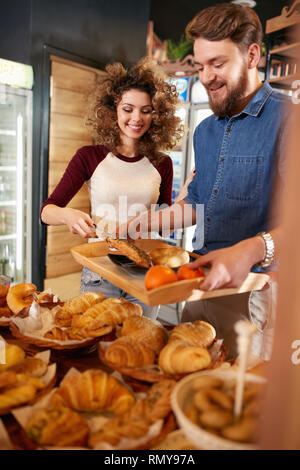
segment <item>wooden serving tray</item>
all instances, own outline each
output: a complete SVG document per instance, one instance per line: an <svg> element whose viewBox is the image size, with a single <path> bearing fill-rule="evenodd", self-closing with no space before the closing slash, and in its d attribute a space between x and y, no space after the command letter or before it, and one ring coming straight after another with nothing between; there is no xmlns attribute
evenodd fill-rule
<svg viewBox="0 0 300 470"><path fill-rule="evenodd" d="M148 291L144 285L144 275L138 273L134 274L117 265L110 260L107 255L110 253L117 253L109 249L106 241L100 241L80 245L71 249L71 253L77 262L91 270L146 304L151 306L175 303L185 301L193 301L247 292L262 289L270 277L264 274L249 273L246 279L239 288L227 288L206 292L197 288L199 281L195 279L179 281L156 288ZM137 246L141 248L148 253L157 248L162 248L171 246L160 240L152 239L140 239L135 242ZM191 256L196 258L199 256L190 252Z"/></svg>

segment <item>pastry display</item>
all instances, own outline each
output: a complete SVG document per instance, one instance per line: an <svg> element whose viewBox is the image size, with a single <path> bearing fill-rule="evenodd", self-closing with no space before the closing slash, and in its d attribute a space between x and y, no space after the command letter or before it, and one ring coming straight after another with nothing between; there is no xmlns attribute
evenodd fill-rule
<svg viewBox="0 0 300 470"><path fill-rule="evenodd" d="M152 424L167 417L171 410L170 396L176 382L172 380L164 379L152 386L149 390L145 398L137 402L124 414L109 421L97 432L91 435L89 439L89 447L96 448L103 443L107 443L113 446L117 446L122 439L137 439L146 436Z"/></svg>
<svg viewBox="0 0 300 470"><path fill-rule="evenodd" d="M126 256L130 259L135 262L137 266L148 268L152 265L152 260L148 253L147 253L132 242L126 239L115 239L107 236L106 241L108 243L109 247L117 249L120 253Z"/></svg>
<svg viewBox="0 0 300 470"><path fill-rule="evenodd" d="M130 391L116 379L99 369L87 370L80 374L76 374L63 380L56 392L52 395L50 403L56 406L66 406L75 410L88 412L104 410L110 411L117 415L122 414L132 407L135 401L134 397Z"/></svg>
<svg viewBox="0 0 300 470"><path fill-rule="evenodd" d="M144 343L149 347L157 354L161 351L166 342L166 332L160 324L154 322L148 318L144 317L133 316L126 319L123 324L121 331L121 337L130 337L140 342L140 341Z"/></svg>
<svg viewBox="0 0 300 470"><path fill-rule="evenodd" d="M150 252L150 256L154 265L164 265L170 268L176 268L187 263L189 263L190 259L188 252L180 247L170 246L171 247L158 248Z"/></svg>
<svg viewBox="0 0 300 470"><path fill-rule="evenodd" d="M139 341L131 337L124 336L114 341L111 345L109 345L105 352L105 359L113 368L118 369L122 369L123 367L127 367L131 368L148 366L155 363L155 351L148 346L143 341Z"/></svg>
<svg viewBox="0 0 300 470"><path fill-rule="evenodd" d="M168 342L181 341L196 346L207 348L211 346L216 337L216 332L213 326L207 322L201 320L197 320L193 322L185 322L178 325L171 331L170 336Z"/></svg>
<svg viewBox="0 0 300 470"><path fill-rule="evenodd" d="M77 314L81 314L85 312L89 308L98 303L106 299L106 298L102 293L94 292L86 292L70 300L66 301L62 307L58 310L55 316L55 322L58 326L65 327L70 327L73 315Z"/></svg>

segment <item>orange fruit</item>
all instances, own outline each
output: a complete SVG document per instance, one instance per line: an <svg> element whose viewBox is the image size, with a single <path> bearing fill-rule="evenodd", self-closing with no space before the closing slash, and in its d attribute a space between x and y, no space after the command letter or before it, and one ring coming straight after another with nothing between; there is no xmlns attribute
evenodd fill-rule
<svg viewBox="0 0 300 470"><path fill-rule="evenodd" d="M177 274L178 281L179 280L184 280L198 278L203 277L204 279L205 275L205 274L202 268L200 267L199 267L196 269L192 269L187 267L187 265L183 265L178 269Z"/></svg>
<svg viewBox="0 0 300 470"><path fill-rule="evenodd" d="M163 285L175 282L178 280L175 272L171 269L165 266L161 265L155 265L150 268L147 272L145 276L145 286L147 290L150 290Z"/></svg>

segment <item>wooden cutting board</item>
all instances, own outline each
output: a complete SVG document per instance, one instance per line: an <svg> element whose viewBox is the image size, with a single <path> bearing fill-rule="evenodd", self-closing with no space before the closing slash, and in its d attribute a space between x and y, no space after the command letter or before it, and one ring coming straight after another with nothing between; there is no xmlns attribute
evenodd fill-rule
<svg viewBox="0 0 300 470"><path fill-rule="evenodd" d="M117 265L111 261L107 255L115 252L110 249L105 241L101 241L90 243L82 244L71 249L71 252L76 261L83 266L98 274L115 285L124 290L144 303L151 306L175 303L185 301L193 301L247 292L254 290L261 290L270 277L265 274L249 273L246 279L239 288L227 288L206 292L197 288L199 281L195 279L180 281L162 286L148 291L144 285L144 273L132 270L127 270ZM153 239L140 239L134 243L148 253L157 248L167 247L171 246L160 240ZM191 253L191 257L198 257L198 255Z"/></svg>

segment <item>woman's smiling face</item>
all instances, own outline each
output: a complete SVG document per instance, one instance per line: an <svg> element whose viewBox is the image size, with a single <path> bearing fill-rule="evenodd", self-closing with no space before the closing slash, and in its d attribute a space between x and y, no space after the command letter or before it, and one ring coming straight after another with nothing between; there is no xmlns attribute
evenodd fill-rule
<svg viewBox="0 0 300 470"><path fill-rule="evenodd" d="M152 120L152 112L153 110L150 97L148 93L137 89L132 89L124 92L120 101L117 106L117 120L121 132L121 136L133 139L140 139L150 127Z"/></svg>

